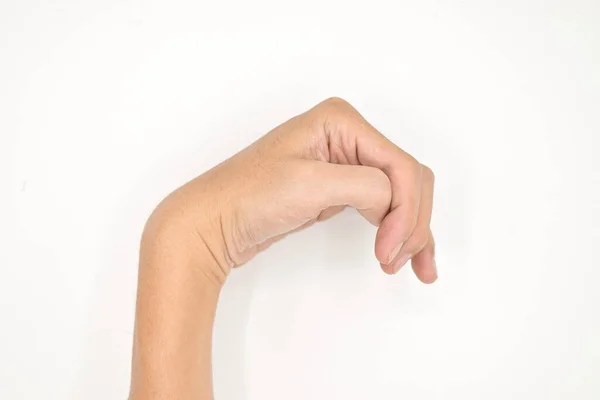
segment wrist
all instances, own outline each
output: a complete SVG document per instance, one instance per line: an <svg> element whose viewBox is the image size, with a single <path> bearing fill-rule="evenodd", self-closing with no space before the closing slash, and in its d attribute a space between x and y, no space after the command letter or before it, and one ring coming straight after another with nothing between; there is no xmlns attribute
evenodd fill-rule
<svg viewBox="0 0 600 400"><path fill-rule="evenodd" d="M211 382L211 352L212 330L218 299L225 277L219 264L204 241L199 239L195 229L191 228L189 211L174 203L172 198L164 201L157 207L147 222L141 241L132 372L131 399L170 398L188 398L192 393L194 398L210 398L212 391Z"/></svg>
<svg viewBox="0 0 600 400"><path fill-rule="evenodd" d="M214 207L184 200L181 195L176 192L169 196L159 204L148 219L142 236L140 257L154 257L158 255L169 258L175 258L179 261L173 264L195 269L210 283L219 287L223 285L232 266L224 244L218 215Z"/></svg>

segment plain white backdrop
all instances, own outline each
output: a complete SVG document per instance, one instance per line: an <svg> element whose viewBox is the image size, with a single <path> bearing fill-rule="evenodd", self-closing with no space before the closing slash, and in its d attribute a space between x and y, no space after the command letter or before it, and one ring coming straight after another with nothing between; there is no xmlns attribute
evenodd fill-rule
<svg viewBox="0 0 600 400"><path fill-rule="evenodd" d="M434 286L420 285L408 267L392 278L382 274L372 252L375 230L352 211L287 239L232 274L221 297L215 330L214 367L216 400L386 399L600 399L600 227L600 4L596 1L286 1L4 1L0 8L0 399L123 399L127 396L135 300L138 242L145 219L166 193L241 149L278 124L332 95L346 98L389 138L435 170L437 178L434 218L440 279Z"/></svg>

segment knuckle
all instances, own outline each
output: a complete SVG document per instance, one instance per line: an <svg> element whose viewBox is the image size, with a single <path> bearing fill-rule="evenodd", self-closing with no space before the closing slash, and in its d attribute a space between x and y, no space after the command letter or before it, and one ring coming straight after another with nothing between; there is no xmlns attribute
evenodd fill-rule
<svg viewBox="0 0 600 400"><path fill-rule="evenodd" d="M413 157L411 157L411 170L414 174L420 178L422 178L423 174L423 169L421 164Z"/></svg>
<svg viewBox="0 0 600 400"><path fill-rule="evenodd" d="M318 104L314 109L320 114L331 116L342 115L348 114L354 110L350 103L343 99L339 97L331 97Z"/></svg>
<svg viewBox="0 0 600 400"><path fill-rule="evenodd" d="M432 183L435 182L435 175L431 168L430 168L427 166L422 164L421 167L424 180L425 180Z"/></svg>
<svg viewBox="0 0 600 400"><path fill-rule="evenodd" d="M407 153L404 154L406 154L406 158L405 163L406 161L405 169L407 173L411 177L412 177L416 180L420 180L422 176L423 172L423 167L418 161L418 160L411 155Z"/></svg>
<svg viewBox="0 0 600 400"><path fill-rule="evenodd" d="M346 107L350 105L347 101L340 97L333 96L328 98L321 103L325 105L332 107Z"/></svg>

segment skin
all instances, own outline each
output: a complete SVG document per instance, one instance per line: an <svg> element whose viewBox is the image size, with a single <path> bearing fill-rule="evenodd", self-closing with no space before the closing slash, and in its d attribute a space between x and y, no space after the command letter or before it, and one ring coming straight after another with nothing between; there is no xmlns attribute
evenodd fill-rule
<svg viewBox="0 0 600 400"><path fill-rule="evenodd" d="M371 223L378 226L375 242L375 255L385 273L394 274L410 260L416 276L425 284L437 280L433 237L430 230L434 177L432 171L384 137L344 100L331 98L282 124L239 153L173 192L158 205L146 224L141 243L130 399L212 399L211 345L214 317L220 291L232 268L241 266L257 254L288 234L333 216L347 207L354 207Z"/></svg>

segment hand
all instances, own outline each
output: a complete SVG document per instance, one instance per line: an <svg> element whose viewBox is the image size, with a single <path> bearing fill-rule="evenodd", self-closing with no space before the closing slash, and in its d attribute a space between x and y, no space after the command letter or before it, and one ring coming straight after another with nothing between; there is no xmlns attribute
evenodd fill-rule
<svg viewBox="0 0 600 400"><path fill-rule="evenodd" d="M177 208L190 232L206 245L215 259L218 270L212 272L222 283L232 267L243 265L257 253L290 233L337 214L347 206L355 208L370 222L379 227L375 241L375 254L385 272L393 275L411 258L414 271L421 282L430 283L437 279L433 237L429 228L432 211L434 177L432 171L389 141L344 100L333 98L284 123L238 154L178 190L165 202L169 209Z"/></svg>
<svg viewBox="0 0 600 400"><path fill-rule="evenodd" d="M433 175L431 170L390 142L362 118L358 112L342 99L330 99L281 125L235 156L178 189L159 205L147 223L141 245L130 399L158 399L169 398L212 399L211 360L212 328L220 290L231 268L245 263L257 253L289 233L335 215L347 206L354 207L369 221L379 227L375 241L375 254L385 272L394 273L411 258L414 271L421 281L431 283L437 278L434 256L434 242L429 228L433 202Z"/></svg>

